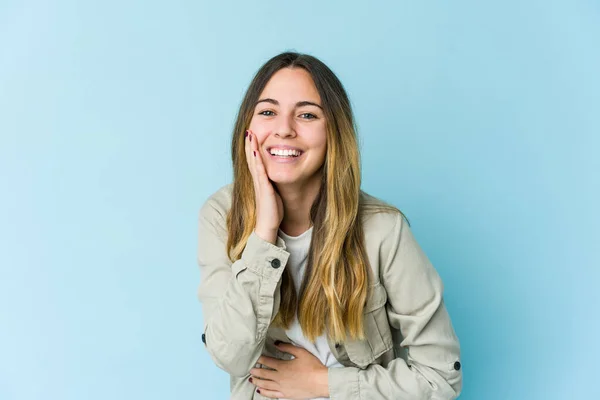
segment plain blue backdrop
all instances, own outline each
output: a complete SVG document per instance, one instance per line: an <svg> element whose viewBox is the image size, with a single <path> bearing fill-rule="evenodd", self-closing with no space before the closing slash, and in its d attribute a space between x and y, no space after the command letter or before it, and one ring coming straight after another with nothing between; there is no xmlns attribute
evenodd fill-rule
<svg viewBox="0 0 600 400"><path fill-rule="evenodd" d="M261 64L284 49L311 53L326 62L342 80L351 98L359 127L363 167L363 189L398 206L410 219L415 236L444 280L446 301L463 349L464 383L462 399L600 399L597 372L599 325L599 225L600 3L591 0L537 1L368 2L330 1L1 1L0 6L0 400L227 399L229 376L215 366L201 344L203 316L195 294L200 275L196 264L197 212L207 197L231 179L229 146L234 117L246 87Z"/></svg>

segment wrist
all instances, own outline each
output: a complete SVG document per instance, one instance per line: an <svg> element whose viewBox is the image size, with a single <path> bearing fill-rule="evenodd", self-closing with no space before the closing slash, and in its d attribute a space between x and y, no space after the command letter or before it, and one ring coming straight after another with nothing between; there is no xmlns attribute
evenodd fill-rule
<svg viewBox="0 0 600 400"><path fill-rule="evenodd" d="M273 231L274 230L266 230L258 228L255 228L255 232L257 236L264 240L273 244L276 244L277 234L277 230Z"/></svg>
<svg viewBox="0 0 600 400"><path fill-rule="evenodd" d="M329 368L325 367L317 374L317 379L318 395L320 397L330 397L328 381L328 369Z"/></svg>

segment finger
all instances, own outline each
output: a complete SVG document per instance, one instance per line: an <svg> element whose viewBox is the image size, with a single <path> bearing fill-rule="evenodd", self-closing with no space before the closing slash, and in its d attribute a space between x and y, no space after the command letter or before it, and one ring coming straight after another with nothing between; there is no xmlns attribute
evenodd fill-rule
<svg viewBox="0 0 600 400"><path fill-rule="evenodd" d="M275 344L276 347L284 352L291 354L296 357L297 357L302 354L308 352L304 348L296 346L284 342L280 342Z"/></svg>
<svg viewBox="0 0 600 400"><path fill-rule="evenodd" d="M275 398L273 399L283 398L285 397L282 392L265 389L259 389L261 388L257 389L257 392L263 396L269 398Z"/></svg>
<svg viewBox="0 0 600 400"><path fill-rule="evenodd" d="M255 170L254 166L255 164L253 159L251 143L251 132L250 130L246 130L244 134L245 138L245 150L246 160L252 177L255 179Z"/></svg>
<svg viewBox="0 0 600 400"><path fill-rule="evenodd" d="M262 356L259 357L258 362L259 363L273 369L278 370L280 366L280 360L272 357L262 355Z"/></svg>
<svg viewBox="0 0 600 400"><path fill-rule="evenodd" d="M250 382L254 384L257 387L261 389L261 392L263 389L277 391L281 390L281 387L279 383L275 381L269 380L255 379L253 378Z"/></svg>
<svg viewBox="0 0 600 400"><path fill-rule="evenodd" d="M261 158L258 149L258 141L255 134L252 131L248 130L248 134L247 143L248 147L247 158L251 172L255 189L255 193L259 193L260 189L263 185L263 180L260 171L258 167L258 163L257 159Z"/></svg>
<svg viewBox="0 0 600 400"><path fill-rule="evenodd" d="M258 142L252 134L251 148L252 146L252 154L255 159L255 168L256 178L261 186L269 183L268 178L264 164L262 154L259 149Z"/></svg>
<svg viewBox="0 0 600 400"><path fill-rule="evenodd" d="M254 368L250 370L250 374L252 375L252 378L256 378L264 380L273 380L275 379L276 371L271 370L264 368Z"/></svg>

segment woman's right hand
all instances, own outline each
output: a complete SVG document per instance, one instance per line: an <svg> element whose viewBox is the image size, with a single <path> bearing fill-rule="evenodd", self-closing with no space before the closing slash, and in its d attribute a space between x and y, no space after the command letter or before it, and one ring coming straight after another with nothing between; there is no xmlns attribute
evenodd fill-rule
<svg viewBox="0 0 600 400"><path fill-rule="evenodd" d="M256 137L249 129L245 134L245 148L247 163L253 179L257 211L256 223L254 231L260 237L265 240L275 244L279 227L283 218L283 203L281 197L275 190L267 175Z"/></svg>

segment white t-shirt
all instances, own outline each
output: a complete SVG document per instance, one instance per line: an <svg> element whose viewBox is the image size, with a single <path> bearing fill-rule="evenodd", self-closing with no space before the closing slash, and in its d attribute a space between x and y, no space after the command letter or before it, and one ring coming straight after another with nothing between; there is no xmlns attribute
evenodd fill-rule
<svg viewBox="0 0 600 400"><path fill-rule="evenodd" d="M286 266L291 273L296 291L298 294L304 276L313 229L313 226L299 236L289 236L279 229L278 235L283 239L286 245L286 251L290 253ZM292 342L293 345L304 348L318 358L322 364L329 368L338 367L343 367L331 352L325 334L318 337L313 345L303 334L296 314L292 325L285 332ZM329 398L318 397L311 400L328 400Z"/></svg>

